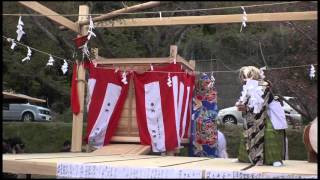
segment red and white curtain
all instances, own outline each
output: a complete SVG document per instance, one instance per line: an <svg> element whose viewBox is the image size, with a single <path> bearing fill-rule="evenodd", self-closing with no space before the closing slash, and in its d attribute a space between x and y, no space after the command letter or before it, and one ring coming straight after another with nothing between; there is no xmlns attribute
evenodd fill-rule
<svg viewBox="0 0 320 180"><path fill-rule="evenodd" d="M95 68L91 63L88 68L90 73L88 81L87 104L88 115L87 130L87 134L85 139L87 143L94 147L98 148L108 144L117 127L124 104L126 97L127 97L129 84L125 84L121 81L122 77L122 73L120 71L116 72L111 69L107 69ZM129 73L126 78L129 79Z"/></svg>
<svg viewBox="0 0 320 180"><path fill-rule="evenodd" d="M137 118L139 129L140 139L142 144L151 145L153 152L163 152L176 149L180 147L182 137L188 137L188 130L190 122L190 112L191 102L194 80L194 76L184 73L180 65L176 64L171 64L167 66L154 67L154 72L146 72L142 74L135 73L134 78L136 98L136 106ZM171 88L167 84L169 71L172 84Z"/></svg>

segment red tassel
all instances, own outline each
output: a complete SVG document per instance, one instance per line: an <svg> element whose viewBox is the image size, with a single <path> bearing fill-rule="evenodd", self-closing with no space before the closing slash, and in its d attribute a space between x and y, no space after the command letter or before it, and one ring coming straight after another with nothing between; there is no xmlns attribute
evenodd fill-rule
<svg viewBox="0 0 320 180"><path fill-rule="evenodd" d="M80 111L80 105L78 93L77 82L77 64L75 63L74 62L73 69L72 81L71 88L71 107L72 111L74 114L78 114Z"/></svg>
<svg viewBox="0 0 320 180"><path fill-rule="evenodd" d="M79 48L85 44L88 40L87 37L89 35L83 35L85 36L81 36L73 39L73 41L74 41L77 48Z"/></svg>

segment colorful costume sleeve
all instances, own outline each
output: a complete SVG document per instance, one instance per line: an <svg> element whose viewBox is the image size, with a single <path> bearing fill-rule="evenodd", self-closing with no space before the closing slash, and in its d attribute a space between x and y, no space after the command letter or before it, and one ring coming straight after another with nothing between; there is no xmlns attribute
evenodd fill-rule
<svg viewBox="0 0 320 180"><path fill-rule="evenodd" d="M214 86L209 86L211 81L207 74L202 74L198 81L196 85L195 96L194 94L193 100L191 126L191 135L190 152L190 156L205 157L218 157L218 145L217 140L218 142L217 122L216 118L218 110L217 105L217 93Z"/></svg>

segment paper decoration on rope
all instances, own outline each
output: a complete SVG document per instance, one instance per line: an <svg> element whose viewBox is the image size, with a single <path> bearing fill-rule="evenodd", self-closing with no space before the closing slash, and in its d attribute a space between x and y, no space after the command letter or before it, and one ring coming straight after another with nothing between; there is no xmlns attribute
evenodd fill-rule
<svg viewBox="0 0 320 180"><path fill-rule="evenodd" d="M126 75L126 72L124 71L122 75L122 79L121 82L125 84L129 83L127 81Z"/></svg>
<svg viewBox="0 0 320 180"><path fill-rule="evenodd" d="M94 26L94 24L92 19L90 15L90 21L89 26L87 39L90 40L91 36L97 37L95 36L97 35L93 32Z"/></svg>
<svg viewBox="0 0 320 180"><path fill-rule="evenodd" d="M53 66L54 59L53 58L51 54L48 61L49 62L45 65L49 66Z"/></svg>
<svg viewBox="0 0 320 180"><path fill-rule="evenodd" d="M162 12L160 10L159 13L160 21L162 21Z"/></svg>
<svg viewBox="0 0 320 180"><path fill-rule="evenodd" d="M168 87L171 87L172 85L171 76L170 78L170 73L168 73L168 79L167 83Z"/></svg>
<svg viewBox="0 0 320 180"><path fill-rule="evenodd" d="M29 47L28 45L27 47L28 51L27 55L23 60L22 58L22 62L27 61L25 60L30 60L30 58L32 54L32 52L30 48Z"/></svg>
<svg viewBox="0 0 320 180"><path fill-rule="evenodd" d="M215 81L215 79L213 75L213 71L211 74L210 80L212 81L208 84L208 88L213 88Z"/></svg>
<svg viewBox="0 0 320 180"><path fill-rule="evenodd" d="M150 68L152 72L154 69L152 64L150 64Z"/></svg>
<svg viewBox="0 0 320 180"><path fill-rule="evenodd" d="M64 58L64 63L61 68L61 69L64 75L68 70L68 64L66 60Z"/></svg>
<svg viewBox="0 0 320 180"><path fill-rule="evenodd" d="M241 6L242 11L243 9L242 23L240 31L241 32L243 27L246 27L247 15L245 10L243 6Z"/></svg>
<svg viewBox="0 0 320 180"><path fill-rule="evenodd" d="M260 71L260 78L263 79L265 78L264 71L265 69L266 71L266 67L265 66L259 69Z"/></svg>
<svg viewBox="0 0 320 180"><path fill-rule="evenodd" d="M11 48L13 51L16 45L17 45L14 40L15 39L7 38L7 41L12 43L10 48Z"/></svg>
<svg viewBox="0 0 320 180"><path fill-rule="evenodd" d="M313 65L311 63L310 67L310 71L309 75L311 79L314 79L315 77L315 69Z"/></svg>
<svg viewBox="0 0 320 180"><path fill-rule="evenodd" d="M16 30L17 36L17 40L20 41L20 40L25 33L23 30L23 26L24 24L21 19L21 17L20 15L17 27L17 32Z"/></svg>
<svg viewBox="0 0 320 180"><path fill-rule="evenodd" d="M249 108L253 108L253 112L256 114L260 112L262 108L263 102L264 102L262 97L263 93L262 87L258 85L258 81L257 80L247 79L245 85L243 85L243 89L241 93L242 94L239 100L236 104L243 103L245 103L248 99L249 98L248 106Z"/></svg>
<svg viewBox="0 0 320 180"><path fill-rule="evenodd" d="M82 49L83 57L84 58L85 54L89 59L90 53L91 52L89 52L87 44L89 42L87 42L83 45Z"/></svg>

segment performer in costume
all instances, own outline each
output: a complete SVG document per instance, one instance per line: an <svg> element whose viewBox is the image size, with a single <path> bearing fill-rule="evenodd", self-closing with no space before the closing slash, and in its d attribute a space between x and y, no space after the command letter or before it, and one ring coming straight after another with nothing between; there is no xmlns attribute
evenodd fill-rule
<svg viewBox="0 0 320 180"><path fill-rule="evenodd" d="M278 99L274 97L271 91L271 83L267 81L263 80L264 76L259 69L253 66L241 67L239 76L242 84L244 84L244 88L240 99L236 104L238 110L243 112L243 116L245 120L244 125L244 131L241 137L239 151L238 160L241 162L247 162L256 165L268 165L279 166L283 165L282 161L285 157L285 129L287 128L287 124L284 111Z"/></svg>
<svg viewBox="0 0 320 180"><path fill-rule="evenodd" d="M191 135L190 152L190 156L205 157L218 157L218 138L217 123L216 118L218 110L217 106L216 95L217 94L215 88L212 83L213 83L207 74L202 74L198 81L196 85L195 95L193 99L192 117L191 124Z"/></svg>

